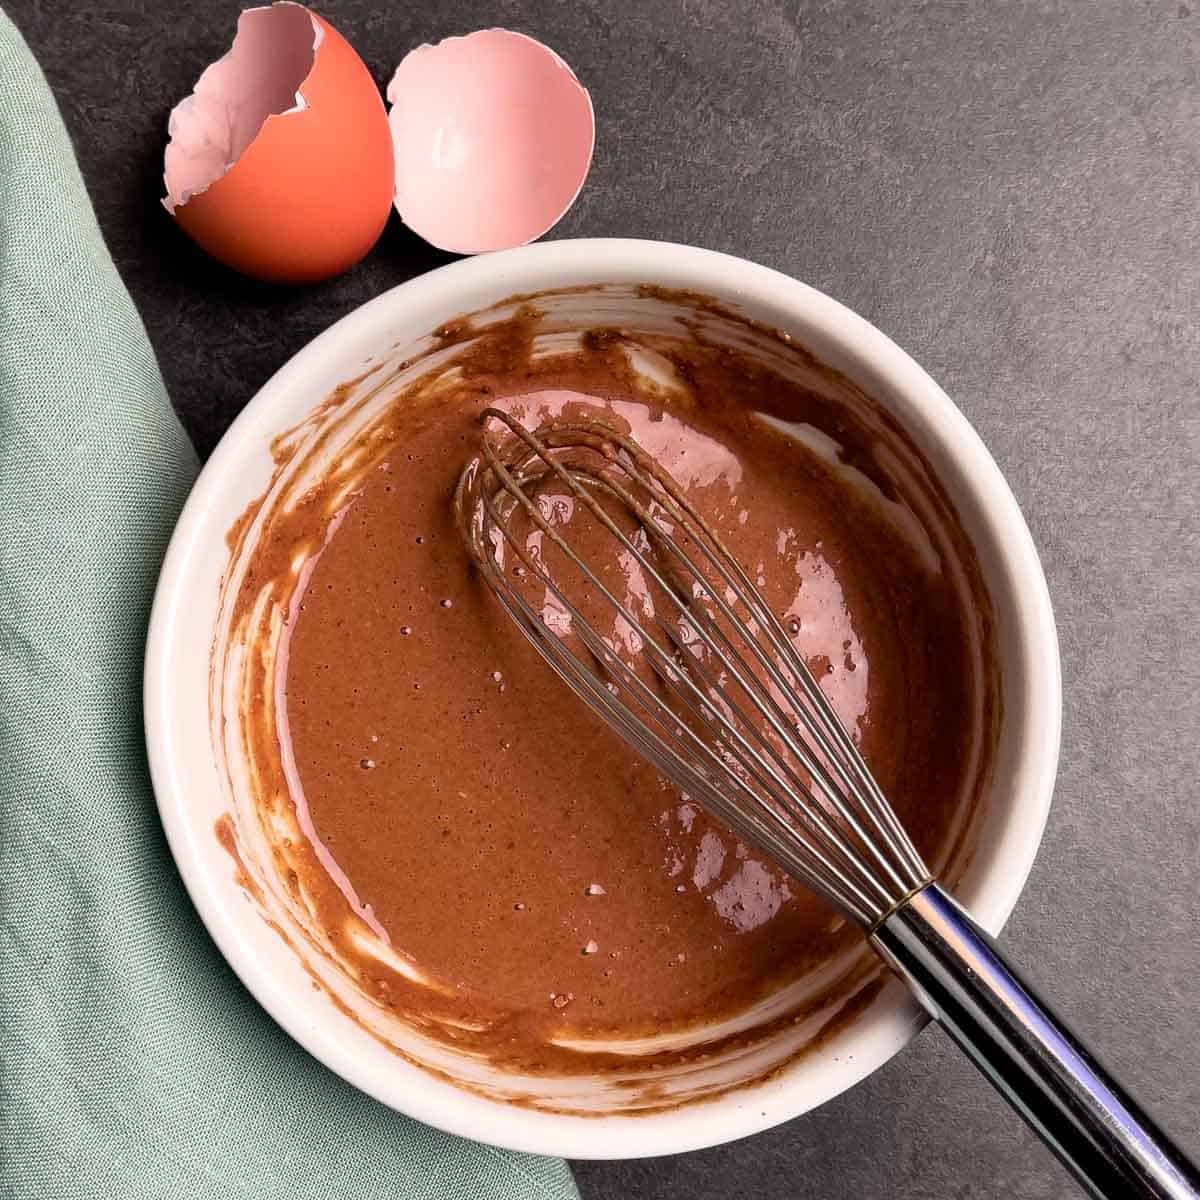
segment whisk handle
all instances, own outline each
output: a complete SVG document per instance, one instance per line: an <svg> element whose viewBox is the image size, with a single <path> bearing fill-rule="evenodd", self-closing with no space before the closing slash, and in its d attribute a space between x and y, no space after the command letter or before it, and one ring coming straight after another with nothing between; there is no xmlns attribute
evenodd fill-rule
<svg viewBox="0 0 1200 1200"><path fill-rule="evenodd" d="M910 898L878 927L871 937L876 949L912 989L917 998L1095 1198L1115 1200L1200 1200L1200 1171L1131 1098L1007 964L989 937L938 884L930 884Z"/></svg>

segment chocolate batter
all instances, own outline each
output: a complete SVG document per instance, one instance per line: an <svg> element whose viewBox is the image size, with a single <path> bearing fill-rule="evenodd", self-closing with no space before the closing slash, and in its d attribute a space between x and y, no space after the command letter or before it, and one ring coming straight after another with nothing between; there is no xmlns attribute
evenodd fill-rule
<svg viewBox="0 0 1200 1200"><path fill-rule="evenodd" d="M729 1017L829 960L861 938L840 917L743 846L641 762L555 679L475 578L453 523L449 500L462 465L477 450L479 409L497 403L533 426L553 416L599 416L628 431L672 472L780 613L927 861L941 869L959 852L990 756L996 688L987 645L986 599L970 549L952 520L932 540L884 464L876 427L730 350L691 337L655 347L672 364L676 388L650 389L632 372L620 333L595 330L576 351L534 363L528 356L532 312L471 341L458 382L436 399L400 396L387 417L387 450L334 515L316 498L263 547L246 595L296 553L301 531L313 547L293 608L278 726L287 787L327 878L424 983L425 1004L479 1029L487 1053L535 1061L563 1033L646 1035ZM801 441L763 421L763 414L800 425ZM443 330L447 344L466 340L471 330ZM395 1005L399 983L375 981Z"/></svg>

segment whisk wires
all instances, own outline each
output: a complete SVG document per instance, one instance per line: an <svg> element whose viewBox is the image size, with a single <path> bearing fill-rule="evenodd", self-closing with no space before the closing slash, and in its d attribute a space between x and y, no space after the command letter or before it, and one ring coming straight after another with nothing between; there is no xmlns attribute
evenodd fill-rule
<svg viewBox="0 0 1200 1200"><path fill-rule="evenodd" d="M780 620L741 566L663 466L633 440L601 421L559 420L531 432L511 415L491 407L484 412L481 453L464 468L454 500L459 529L479 570L505 611L565 683L682 792L857 922L870 929L931 877L880 790L860 753ZM604 581L603 555L590 557L556 514L552 486L591 516L591 545L611 543L654 589L638 610ZM612 617L623 638L607 635L582 612L584 603Z"/></svg>

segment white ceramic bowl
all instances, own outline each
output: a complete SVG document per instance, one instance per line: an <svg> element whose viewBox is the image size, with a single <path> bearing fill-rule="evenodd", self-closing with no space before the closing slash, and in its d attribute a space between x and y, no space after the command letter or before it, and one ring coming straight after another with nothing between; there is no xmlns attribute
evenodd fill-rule
<svg viewBox="0 0 1200 1200"><path fill-rule="evenodd" d="M181 516L163 567L150 625L145 678L146 733L153 780L169 842L196 907L226 958L259 1001L302 1045L340 1075L388 1105L446 1130L507 1147L572 1157L617 1158L680 1152L736 1139L806 1112L861 1080L901 1049L923 1022L897 983L889 987L842 1032L763 1083L696 1104L644 1115L567 1116L498 1102L440 1080L391 1053L314 989L291 951L246 902L213 829L223 805L209 723L209 657L217 614L219 584L228 562L225 533L271 476L270 440L302 419L329 391L387 348L410 343L458 314L487 307L510 295L596 283L631 285L646 283L710 294L761 322L782 329L887 407L923 451L952 501L974 546L994 605L1002 675L1004 722L977 852L957 891L986 928L997 933L1014 905L1032 864L1048 812L1058 752L1061 696L1057 641L1046 585L1027 527L993 459L957 408L917 364L877 329L827 296L774 271L728 256L678 245L598 239L543 244L455 263L386 293L340 321L295 356L248 404L206 465Z"/></svg>

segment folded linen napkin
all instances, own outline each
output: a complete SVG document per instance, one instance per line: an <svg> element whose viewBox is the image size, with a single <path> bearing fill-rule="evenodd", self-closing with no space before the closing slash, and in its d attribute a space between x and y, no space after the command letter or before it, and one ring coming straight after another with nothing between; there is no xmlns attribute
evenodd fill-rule
<svg viewBox="0 0 1200 1200"><path fill-rule="evenodd" d="M0 12L0 1196L7 1200L141 1200L153 1197L370 1200L374 1198L567 1200L578 1195L562 1161L512 1154L451 1137L399 1116L343 1083L294 1044L242 989L206 936L170 860L150 791L141 730L141 661L149 605L165 541L195 474L196 458L172 411L141 323L105 250L55 104L20 35Z"/></svg>

